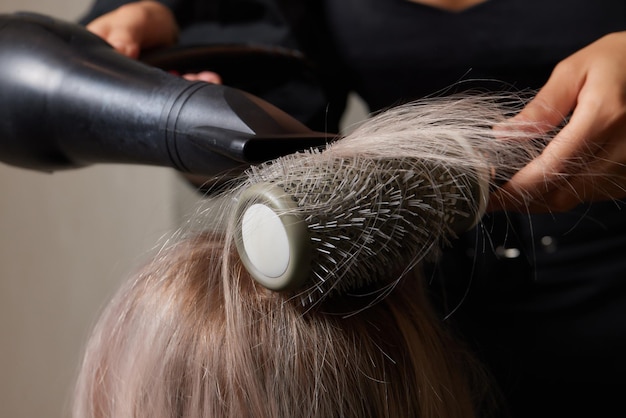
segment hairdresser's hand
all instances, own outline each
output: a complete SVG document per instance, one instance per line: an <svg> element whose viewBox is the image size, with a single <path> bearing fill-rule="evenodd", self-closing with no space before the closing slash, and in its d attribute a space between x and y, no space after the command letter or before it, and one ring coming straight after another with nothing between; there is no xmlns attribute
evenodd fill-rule
<svg viewBox="0 0 626 418"><path fill-rule="evenodd" d="M178 38L179 29L175 17L169 8L162 4L151 0L145 0L126 4L94 20L86 26L88 30L104 39L122 54L132 58L138 58L142 50L146 49L172 46ZM203 72L182 75L185 79L204 81L217 84L221 83L220 75L207 71Z"/></svg>
<svg viewBox="0 0 626 418"><path fill-rule="evenodd" d="M546 211L565 211L583 202L614 199L626 197L626 31L608 35L569 57L557 65L547 83L515 119L539 123L544 129L549 130L559 126L567 115L571 115L569 122L553 139L541 155L516 174L504 187L493 195L490 201L490 209Z"/></svg>
<svg viewBox="0 0 626 418"><path fill-rule="evenodd" d="M147 48L166 47L174 44L178 36L178 27L171 10L162 4L151 0L146 0L126 4L94 20L87 25L87 29L105 40L122 54L136 59L142 50Z"/></svg>

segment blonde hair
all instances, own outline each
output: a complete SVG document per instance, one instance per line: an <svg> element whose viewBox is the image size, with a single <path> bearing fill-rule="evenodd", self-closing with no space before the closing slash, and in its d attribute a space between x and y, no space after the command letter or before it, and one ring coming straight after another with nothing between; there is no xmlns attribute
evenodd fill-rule
<svg viewBox="0 0 626 418"><path fill-rule="evenodd" d="M232 253L225 250L220 240L208 234L200 234L180 241L160 254L121 289L105 311L89 342L77 386L73 416L84 418L125 417L331 417L472 417L475 406L475 397L481 393L479 370L463 349L442 329L429 304L421 280L407 280L383 301L353 315L343 315L351 310L349 297L330 298L305 313L301 305L260 287L244 272Z"/></svg>
<svg viewBox="0 0 626 418"><path fill-rule="evenodd" d="M240 187L233 187L217 205L210 205L198 214L194 229L173 239L121 289L104 312L89 341L76 388L74 414L76 418L137 417L165 418L234 417L387 417L466 418L484 414L480 408L490 401L488 377L460 342L453 337L429 304L427 281L420 275L418 259L411 274L379 298L377 292L384 284L366 283L356 296L348 292L331 295L308 307L292 294L272 292L258 285L243 268L234 250L232 212ZM431 129L433 140L420 150L443 164L469 165L465 158L439 152L441 126L426 121L446 119L449 136L460 135L475 142L490 132L492 124L505 119L500 113L493 117L495 106L479 107L486 103L485 98L477 101L445 101L430 109L428 102L393 113L392 133L406 138L403 147L394 147L400 159L420 148L411 146L411 129ZM359 152L360 158L377 158L376 149L391 159L394 150L387 146L376 146L375 136L385 137L386 115L380 115L372 129L354 131L369 138L365 152ZM356 136L334 146L335 153L359 147ZM248 181L255 182L259 172L253 170ZM416 110L421 110L421 120L413 121ZM482 204L469 196L468 205ZM510 142L496 147L510 148Z"/></svg>
<svg viewBox="0 0 626 418"><path fill-rule="evenodd" d="M342 315L349 310L349 298L330 298L306 314L300 305L256 285L216 237L203 234L179 242L159 255L122 288L107 308L90 338L77 387L74 416L84 418L125 417L354 417L469 417L473 416L475 397L483 391L472 381L477 366L442 328L430 307L420 280L407 281L381 302L353 315Z"/></svg>

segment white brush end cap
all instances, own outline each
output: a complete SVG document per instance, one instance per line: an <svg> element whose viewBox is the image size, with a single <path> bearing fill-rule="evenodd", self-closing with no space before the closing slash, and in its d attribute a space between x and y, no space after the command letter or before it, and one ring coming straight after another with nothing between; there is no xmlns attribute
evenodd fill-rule
<svg viewBox="0 0 626 418"><path fill-rule="evenodd" d="M252 277L266 288L277 291L300 289L306 282L311 272L312 251L307 226L297 212L298 207L293 198L278 186L266 183L260 183L251 186L244 191L240 197L236 213L238 224L235 229L235 241L241 261Z"/></svg>
<svg viewBox="0 0 626 418"><path fill-rule="evenodd" d="M280 218L272 209L265 205L256 203L247 208L242 217L241 233L242 243L249 260L259 273L265 276L269 282L274 278L278 278L286 272L290 262L290 247L287 234Z"/></svg>

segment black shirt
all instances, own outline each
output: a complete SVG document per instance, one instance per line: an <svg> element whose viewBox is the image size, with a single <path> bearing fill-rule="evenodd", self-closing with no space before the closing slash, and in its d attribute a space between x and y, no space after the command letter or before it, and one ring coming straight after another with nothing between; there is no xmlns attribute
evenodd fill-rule
<svg viewBox="0 0 626 418"><path fill-rule="evenodd" d="M556 64L567 56L608 33L626 29L626 2L613 0L583 1L510 0L490 0L461 12L449 12L405 0L344 0L325 2L327 19L333 42L349 74L346 80L355 80L352 86L374 110L389 106L401 101L438 93L457 82L470 79L495 80L503 83L499 88L524 89L541 87Z"/></svg>
<svg viewBox="0 0 626 418"><path fill-rule="evenodd" d="M622 377L626 371L626 206L622 201L581 206L565 214L531 215L509 213L491 215L475 230L458 239L432 271L434 296L442 299L442 315L453 313L447 320L455 324L488 364L510 403L511 415L518 417L561 416L626 416L626 408L613 390L626 388ZM333 45L347 75L343 78L375 110L427 95L438 95L473 88L516 91L541 88L558 62L609 32L626 30L626 1L491 0L455 14L404 0L344 0L325 2L328 25Z"/></svg>

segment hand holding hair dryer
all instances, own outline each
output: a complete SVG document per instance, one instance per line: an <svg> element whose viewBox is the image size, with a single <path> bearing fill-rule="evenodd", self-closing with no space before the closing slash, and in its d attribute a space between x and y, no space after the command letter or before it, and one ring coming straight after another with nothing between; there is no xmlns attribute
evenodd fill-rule
<svg viewBox="0 0 626 418"><path fill-rule="evenodd" d="M20 167L48 171L79 167L97 163L120 163L143 164L171 167L186 173L210 176L230 172L239 173L250 165L302 150L326 145L331 135L315 132L276 107L255 96L231 87L189 81L117 53L111 46L79 25L36 14L21 13L0 16L0 161Z"/></svg>

